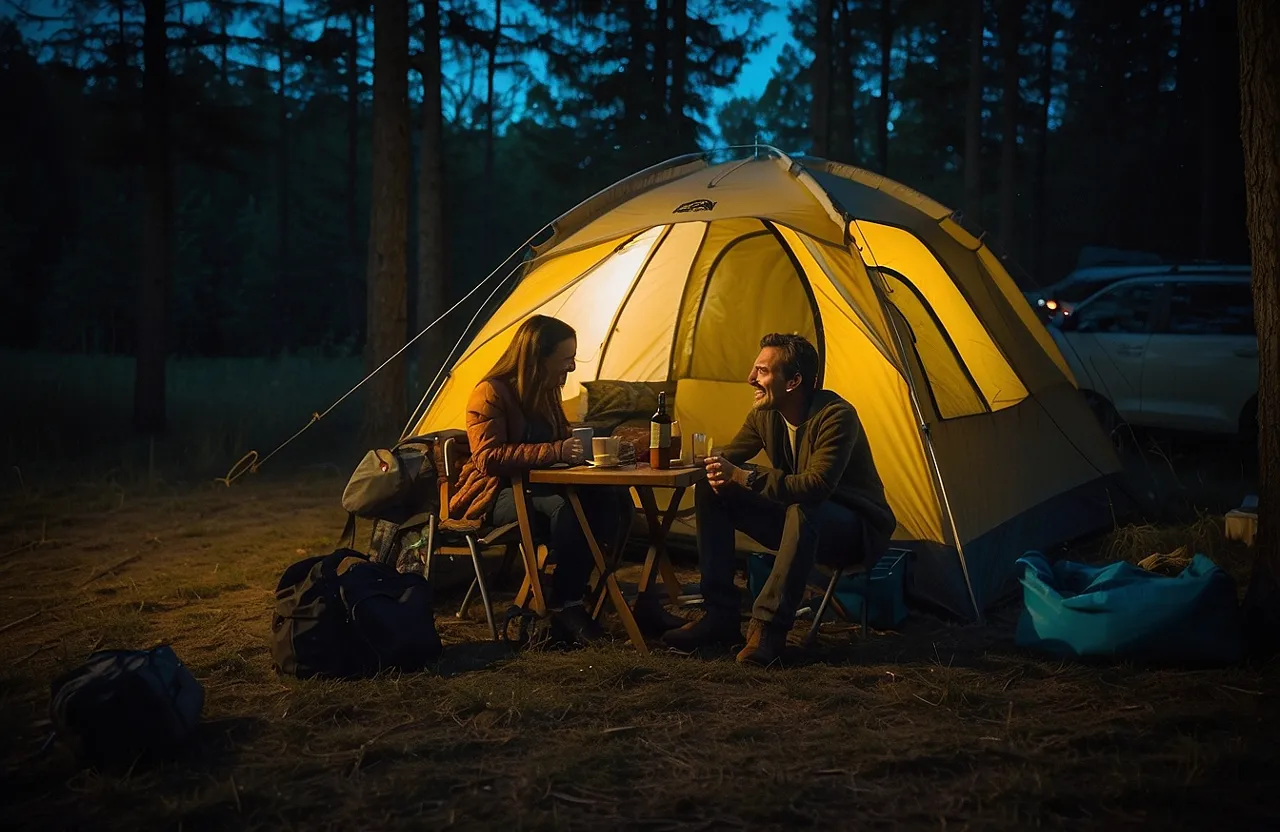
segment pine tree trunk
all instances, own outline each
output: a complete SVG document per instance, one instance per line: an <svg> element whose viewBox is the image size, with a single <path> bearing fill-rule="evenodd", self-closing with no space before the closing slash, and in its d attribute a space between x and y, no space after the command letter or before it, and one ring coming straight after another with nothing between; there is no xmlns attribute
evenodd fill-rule
<svg viewBox="0 0 1280 832"><path fill-rule="evenodd" d="M219 6L219 72L224 94L229 83L228 56L230 35L228 29L230 15L226 8Z"/></svg>
<svg viewBox="0 0 1280 832"><path fill-rule="evenodd" d="M1200 204L1197 241L1197 257L1208 259L1212 254L1214 222L1217 213L1216 196L1219 185L1217 159L1221 152L1216 139L1218 117L1215 95L1222 74L1219 70L1220 60L1217 47L1220 39L1214 29L1223 22L1218 9L1232 0L1210 0L1200 16L1203 23L1196 33L1199 56L1199 103L1197 118L1199 122L1200 176L1199 190Z"/></svg>
<svg viewBox="0 0 1280 832"><path fill-rule="evenodd" d="M368 289L366 365L369 372L377 368L405 343L407 331L407 229L411 168L410 159L408 83L408 0L382 0L374 5L374 78L372 144L371 201L367 276ZM407 417L404 358L389 363L368 384L363 433L368 442L386 442L397 438Z"/></svg>
<svg viewBox="0 0 1280 832"><path fill-rule="evenodd" d="M359 12L353 10L349 15L350 37L347 46L346 79L347 92L346 159L346 222L348 258L353 274L359 265L361 247L359 217L359 147L360 125L360 70L359 65L361 18ZM349 326L353 341L359 342L365 311L365 287L362 281L353 276L347 281Z"/></svg>
<svg viewBox="0 0 1280 832"><path fill-rule="evenodd" d="M999 19L1000 33L999 37L1003 63L1002 78L1001 143L998 239L1006 254L1012 254L1014 249L1015 217L1017 192L1018 120L1021 101L1018 57L1025 0L1002 0Z"/></svg>
<svg viewBox="0 0 1280 832"><path fill-rule="evenodd" d="M676 146L677 152L684 152L692 146L693 138L685 112L687 79L687 0L672 0L671 6L672 28L670 95L670 113L675 125Z"/></svg>
<svg viewBox="0 0 1280 832"><path fill-rule="evenodd" d="M145 216L143 264L138 302L137 337L134 397L134 425L140 431L152 435L163 432L166 420L167 307L171 290L172 246L172 173L169 113L169 75L165 0L145 0L143 40L143 95L145 138Z"/></svg>
<svg viewBox="0 0 1280 832"><path fill-rule="evenodd" d="M1179 0L1178 10L1179 18L1179 33L1176 46L1177 53L1175 58L1176 88L1180 91L1190 84L1191 58L1190 44L1195 27L1193 23L1193 11L1201 0ZM1184 98L1182 103L1188 103Z"/></svg>
<svg viewBox="0 0 1280 832"><path fill-rule="evenodd" d="M490 38L487 71L487 85L484 164L484 184L486 197L486 214L494 193L494 82L498 50L501 39L502 13L502 0L494 0L494 24ZM435 6L434 11L428 10L428 16L434 15L437 25L434 50L437 55L434 65L439 66L438 24L439 16L438 0L437 2L425 4ZM427 22L424 18L424 38L431 38L432 34L426 27ZM438 90L440 80L438 67L434 82ZM424 85L433 82L424 76Z"/></svg>
<svg viewBox="0 0 1280 832"><path fill-rule="evenodd" d="M420 331L442 314L445 308L445 238L443 188L443 131L442 120L440 22L439 0L424 0L423 33L424 50L419 68L423 84L418 191L418 259L417 326ZM423 392L436 376L448 349L441 323L418 342L418 375ZM492 187L492 167L487 167L486 186ZM496 14L501 14L500 2ZM486 166L493 165L490 157Z"/></svg>
<svg viewBox="0 0 1280 832"><path fill-rule="evenodd" d="M837 24L832 46L834 54L831 94L832 98L829 153L832 158L847 162L858 161L854 143L854 121L856 88L853 69L855 43L850 10L851 0L839 0L834 5Z"/></svg>
<svg viewBox="0 0 1280 832"><path fill-rule="evenodd" d="M653 82L657 104L654 116L658 127L665 130L666 125L670 122L670 109L668 87L669 61L668 55L670 40L668 0L656 0L656 12L655 16Z"/></svg>
<svg viewBox="0 0 1280 832"><path fill-rule="evenodd" d="M647 61L648 41L645 30L648 16L646 3L627 3L627 36L629 40L628 57L625 71L631 93L625 98L622 118L621 143L624 148L631 148L647 164L652 160L648 140L650 135L646 129L646 121L653 116L653 104L650 72Z"/></svg>
<svg viewBox="0 0 1280 832"><path fill-rule="evenodd" d="M288 32L285 14L285 0L278 0L279 43L277 56L279 63L278 134L278 176L277 235L278 241L277 284L273 299L276 304L285 303L290 291L289 200L289 156L288 127L287 66L287 46ZM283 349L288 332L284 326L275 329L275 349Z"/></svg>
<svg viewBox="0 0 1280 832"><path fill-rule="evenodd" d="M887 175L889 167L889 133L891 58L894 28L893 8L892 0L881 0L880 31L880 88L877 103L877 158L880 173Z"/></svg>
<svg viewBox="0 0 1280 832"><path fill-rule="evenodd" d="M128 87L128 79L127 75L128 65L129 40L126 32L125 2L119 2L117 6L117 41L119 52L116 63L117 67L117 94L122 94Z"/></svg>
<svg viewBox="0 0 1280 832"><path fill-rule="evenodd" d="M833 0L817 0L815 52L814 60L810 74L812 87L810 126L812 143L812 156L827 157L830 151L830 120L832 65L831 44L833 28Z"/></svg>
<svg viewBox="0 0 1280 832"><path fill-rule="evenodd" d="M1057 31L1057 23L1053 10L1054 0L1044 0L1044 8L1040 43L1042 58L1040 81L1039 135L1036 147L1033 199L1034 235L1034 279L1040 284L1043 280L1047 256L1048 220L1048 153L1050 129L1049 124L1053 85L1053 54Z"/></svg>
<svg viewBox="0 0 1280 832"><path fill-rule="evenodd" d="M1280 153L1280 49L1280 5L1270 0L1239 0L1241 131L1244 154L1248 229L1251 249L1254 314L1259 346L1258 444L1259 500L1255 559L1253 573L1244 604L1246 629L1255 655L1272 656L1280 646Z"/></svg>
<svg viewBox="0 0 1280 832"><path fill-rule="evenodd" d="M970 0L969 63L969 83L966 103L964 171L964 212L967 223L973 228L981 224L981 124L983 96L983 0Z"/></svg>
<svg viewBox="0 0 1280 832"><path fill-rule="evenodd" d="M115 98L123 112L134 106L132 99L135 81L131 76L130 59L131 43L127 32L125 13L126 3L122 0L117 7L117 33L119 53L116 62L116 83ZM124 167L120 173L123 179L125 204L136 204L137 169L131 165Z"/></svg>

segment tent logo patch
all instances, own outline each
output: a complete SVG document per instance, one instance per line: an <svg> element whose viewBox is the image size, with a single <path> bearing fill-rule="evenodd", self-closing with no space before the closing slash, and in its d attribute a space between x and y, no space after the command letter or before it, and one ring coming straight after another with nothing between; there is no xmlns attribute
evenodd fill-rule
<svg viewBox="0 0 1280 832"><path fill-rule="evenodd" d="M705 211L710 211L714 209L716 202L706 199L696 199L684 203L674 209L673 213L683 213Z"/></svg>

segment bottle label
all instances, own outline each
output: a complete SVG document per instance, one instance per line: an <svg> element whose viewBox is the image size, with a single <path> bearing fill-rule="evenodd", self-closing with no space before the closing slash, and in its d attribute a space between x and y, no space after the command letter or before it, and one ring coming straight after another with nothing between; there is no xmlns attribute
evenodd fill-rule
<svg viewBox="0 0 1280 832"><path fill-rule="evenodd" d="M663 423L651 422L650 448L668 448L671 444L671 427L669 423Z"/></svg>

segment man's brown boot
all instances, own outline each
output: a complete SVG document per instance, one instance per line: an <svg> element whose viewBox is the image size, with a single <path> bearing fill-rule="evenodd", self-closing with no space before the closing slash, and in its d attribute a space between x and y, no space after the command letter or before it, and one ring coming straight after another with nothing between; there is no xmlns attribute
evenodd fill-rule
<svg viewBox="0 0 1280 832"><path fill-rule="evenodd" d="M688 652L704 647L737 645L742 641L740 626L736 614L714 610L709 610L697 621L688 623L677 629L667 631L662 637L662 641L667 645L676 649Z"/></svg>
<svg viewBox="0 0 1280 832"><path fill-rule="evenodd" d="M736 659L737 663L749 663L767 667L781 658L786 644L786 632L772 625L772 623L752 618L748 627L746 647L737 654Z"/></svg>

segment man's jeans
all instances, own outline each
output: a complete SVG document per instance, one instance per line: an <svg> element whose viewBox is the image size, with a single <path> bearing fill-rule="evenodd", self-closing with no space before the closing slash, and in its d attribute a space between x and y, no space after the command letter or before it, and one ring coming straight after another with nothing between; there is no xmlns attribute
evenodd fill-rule
<svg viewBox="0 0 1280 832"><path fill-rule="evenodd" d="M735 530L740 530L777 554L772 571L755 601L753 617L789 631L814 564L855 564L865 557L862 519L853 510L827 501L816 505L782 505L739 487L729 486L718 495L704 480L695 487L697 544L699 552L703 601L707 611L738 616L740 592L735 583Z"/></svg>

